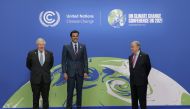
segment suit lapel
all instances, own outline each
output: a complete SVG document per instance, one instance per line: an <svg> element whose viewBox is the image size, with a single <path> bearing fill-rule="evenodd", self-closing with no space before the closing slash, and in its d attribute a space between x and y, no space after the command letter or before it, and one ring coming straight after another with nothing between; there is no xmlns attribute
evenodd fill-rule
<svg viewBox="0 0 190 109"><path fill-rule="evenodd" d="M80 43L78 43L78 57L81 53L81 49L82 47Z"/></svg>
<svg viewBox="0 0 190 109"><path fill-rule="evenodd" d="M35 51L35 53L36 63L37 61L40 66L41 66L39 59L38 52L37 48Z"/></svg>
<svg viewBox="0 0 190 109"><path fill-rule="evenodd" d="M133 65L132 61L133 55L131 55L129 59L130 59L129 63L131 68L133 68Z"/></svg>
<svg viewBox="0 0 190 109"><path fill-rule="evenodd" d="M138 65L141 61L142 56L141 51L140 52L136 61L136 63L134 67L134 69L137 65L138 67Z"/></svg>
<svg viewBox="0 0 190 109"><path fill-rule="evenodd" d="M44 66L47 61L48 57L48 53L45 49L45 60L43 66Z"/></svg>
<svg viewBox="0 0 190 109"><path fill-rule="evenodd" d="M73 46L72 41L70 44L70 50L73 57L76 58L76 57Z"/></svg>

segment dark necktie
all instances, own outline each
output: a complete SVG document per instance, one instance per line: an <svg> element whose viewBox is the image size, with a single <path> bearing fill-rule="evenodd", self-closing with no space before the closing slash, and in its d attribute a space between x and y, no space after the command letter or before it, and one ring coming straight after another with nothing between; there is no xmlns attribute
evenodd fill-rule
<svg viewBox="0 0 190 109"><path fill-rule="evenodd" d="M75 49L75 53L76 55L78 51L77 50L77 44L74 45Z"/></svg>

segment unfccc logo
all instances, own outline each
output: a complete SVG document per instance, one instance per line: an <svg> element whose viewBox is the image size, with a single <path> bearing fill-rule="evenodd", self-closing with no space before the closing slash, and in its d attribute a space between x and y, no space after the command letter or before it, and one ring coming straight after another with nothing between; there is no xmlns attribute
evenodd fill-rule
<svg viewBox="0 0 190 109"><path fill-rule="evenodd" d="M45 27L54 27L58 25L60 21L60 14L56 11L42 11L39 16L39 20L41 24Z"/></svg>

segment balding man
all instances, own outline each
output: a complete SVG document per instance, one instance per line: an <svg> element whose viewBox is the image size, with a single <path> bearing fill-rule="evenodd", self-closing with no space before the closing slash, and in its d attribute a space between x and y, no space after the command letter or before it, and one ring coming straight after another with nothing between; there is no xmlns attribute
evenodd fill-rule
<svg viewBox="0 0 190 109"><path fill-rule="evenodd" d="M138 41L134 41L132 42L131 43L131 50L132 54L129 57L130 76L130 78L131 93L132 105L132 109L138 109L138 101L139 101L141 109L145 109L147 108L146 103L147 105L146 100L147 88L148 80L148 76L151 69L151 65L149 57L149 55L141 51L140 46L140 42Z"/></svg>
<svg viewBox="0 0 190 109"><path fill-rule="evenodd" d="M49 95L50 84L51 82L50 69L52 68L54 61L53 53L45 49L46 41L42 38L38 38L36 41L37 49L33 50L29 52L27 57L26 64L27 68L29 69L31 73L30 74L30 81L33 94L33 109L39 109L39 102L40 94L42 95L43 103L43 109L48 109L49 107L49 99L48 101Z"/></svg>

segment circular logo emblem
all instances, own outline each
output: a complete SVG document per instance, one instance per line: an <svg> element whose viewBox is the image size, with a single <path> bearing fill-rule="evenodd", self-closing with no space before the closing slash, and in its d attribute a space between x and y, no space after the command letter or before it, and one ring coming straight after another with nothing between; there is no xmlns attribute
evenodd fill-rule
<svg viewBox="0 0 190 109"><path fill-rule="evenodd" d="M60 14L56 11L42 11L39 16L39 20L41 24L45 27L54 27L58 25L60 21Z"/></svg>
<svg viewBox="0 0 190 109"><path fill-rule="evenodd" d="M124 14L124 12L120 9L115 9L111 11L108 16L108 22L111 26L115 28L119 28L124 26L126 22L126 14Z"/></svg>

